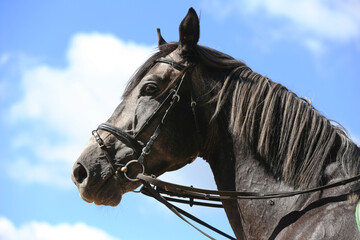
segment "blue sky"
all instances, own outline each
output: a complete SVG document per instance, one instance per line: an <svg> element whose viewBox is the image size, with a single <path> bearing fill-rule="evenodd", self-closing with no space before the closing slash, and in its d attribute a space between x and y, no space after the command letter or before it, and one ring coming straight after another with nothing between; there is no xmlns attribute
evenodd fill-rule
<svg viewBox="0 0 360 240"><path fill-rule="evenodd" d="M201 28L200 44L214 48L246 62L252 69L281 83L300 96L309 98L319 111L329 118L337 121L345 127L354 141L360 144L360 66L360 2L355 0L331 1L312 0L290 1L281 0L227 1L214 0L206 1L39 1L0 1L0 171L0 239L22 240L65 239L168 239L171 233L172 239L203 239L202 235L190 228L153 200L134 193L127 193L118 207L97 206L83 202L70 178L72 165L90 137L91 130L108 118L118 103L126 82L138 66L153 53L156 42L156 27L161 28L164 38L169 41L178 41L178 25L191 5L199 13ZM215 188L211 173L205 161L199 160L177 172L166 174L161 178L188 185ZM192 213L226 231L231 232L223 210L191 208Z"/></svg>

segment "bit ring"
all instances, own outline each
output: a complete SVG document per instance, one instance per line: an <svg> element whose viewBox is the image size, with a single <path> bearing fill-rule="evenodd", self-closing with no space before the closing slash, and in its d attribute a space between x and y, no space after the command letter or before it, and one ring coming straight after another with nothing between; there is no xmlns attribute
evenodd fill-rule
<svg viewBox="0 0 360 240"><path fill-rule="evenodd" d="M140 173L144 174L145 172L145 168L143 164L142 164L137 160L132 160L128 162L125 165L125 166L118 168L115 173L116 173L117 176L121 171L124 174L125 178L133 182L138 181L140 180L136 178L132 178L127 175L128 170L128 166L134 163L136 163L140 164L142 168L142 172Z"/></svg>

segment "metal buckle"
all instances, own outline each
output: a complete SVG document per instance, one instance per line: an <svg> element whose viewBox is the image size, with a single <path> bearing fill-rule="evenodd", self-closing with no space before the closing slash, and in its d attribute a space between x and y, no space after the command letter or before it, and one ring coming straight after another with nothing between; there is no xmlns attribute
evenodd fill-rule
<svg viewBox="0 0 360 240"><path fill-rule="evenodd" d="M94 137L100 148L104 148L105 147L105 143L104 142L98 133L97 130L93 130L92 133L92 134Z"/></svg>
<svg viewBox="0 0 360 240"><path fill-rule="evenodd" d="M172 96L172 99L175 99L176 97L176 101L179 102L180 100L180 95L176 94L178 93L173 93L175 94Z"/></svg>

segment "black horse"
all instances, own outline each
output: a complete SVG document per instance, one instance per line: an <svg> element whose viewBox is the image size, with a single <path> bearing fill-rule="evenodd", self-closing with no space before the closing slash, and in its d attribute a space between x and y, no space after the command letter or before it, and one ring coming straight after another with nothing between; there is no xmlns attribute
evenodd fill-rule
<svg viewBox="0 0 360 240"><path fill-rule="evenodd" d="M81 196L85 201L114 206L119 204L122 195L139 187L142 183L136 179L138 173L158 176L167 171L176 170L191 162L197 157L201 157L209 163L219 190L264 192L291 191L325 185L360 174L360 149L346 135L340 127L334 125L322 115L306 100L297 96L283 86L253 71L242 62L215 50L198 45L199 35L199 21L196 12L191 8L179 27L180 42L167 44L158 33L159 50L142 65L129 82L122 101L106 124L100 125L74 166L72 178L79 190ZM347 185L286 198L279 198L268 200L255 200L235 199L221 200L237 239L360 239L355 217L357 195L353 185ZM349 196L353 197L354 202L348 200Z"/></svg>

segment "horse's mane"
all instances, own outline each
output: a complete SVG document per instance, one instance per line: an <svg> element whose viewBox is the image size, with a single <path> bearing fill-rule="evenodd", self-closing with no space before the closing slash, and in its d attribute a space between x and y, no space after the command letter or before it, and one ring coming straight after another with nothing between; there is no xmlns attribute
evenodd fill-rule
<svg viewBox="0 0 360 240"><path fill-rule="evenodd" d="M335 126L329 120L316 110L308 100L301 98L280 84L274 82L266 77L254 72L242 62L237 61L224 54L219 57L219 52L205 48L199 50L201 58L206 58L206 62L211 62L211 69L218 65L220 69L230 68L221 81L221 85L212 100L216 102L216 106L213 119L224 109L231 112L228 115L229 130L234 137L246 142L265 163L274 174L297 187L322 184L324 175L325 166L331 162L337 162L346 176L352 176L359 173L360 161L360 148L348 138L344 129L340 126Z"/></svg>
<svg viewBox="0 0 360 240"><path fill-rule="evenodd" d="M348 138L343 128L334 125L313 107L309 101L299 97L280 84L273 82L268 78L252 71L246 64L218 51L199 45L191 58L206 68L202 77L214 80L215 86L208 86L212 91L208 95L207 103L215 103L213 119L221 115L226 116L229 126L229 130L233 137L247 143L264 162L274 174L297 187L301 186L318 185L323 181L325 166L331 162L337 162L345 175L350 176L359 173L360 161L360 148ZM169 54L177 48L177 43L161 45L159 50L140 67L129 83L124 95L127 96L153 65L154 61Z"/></svg>

